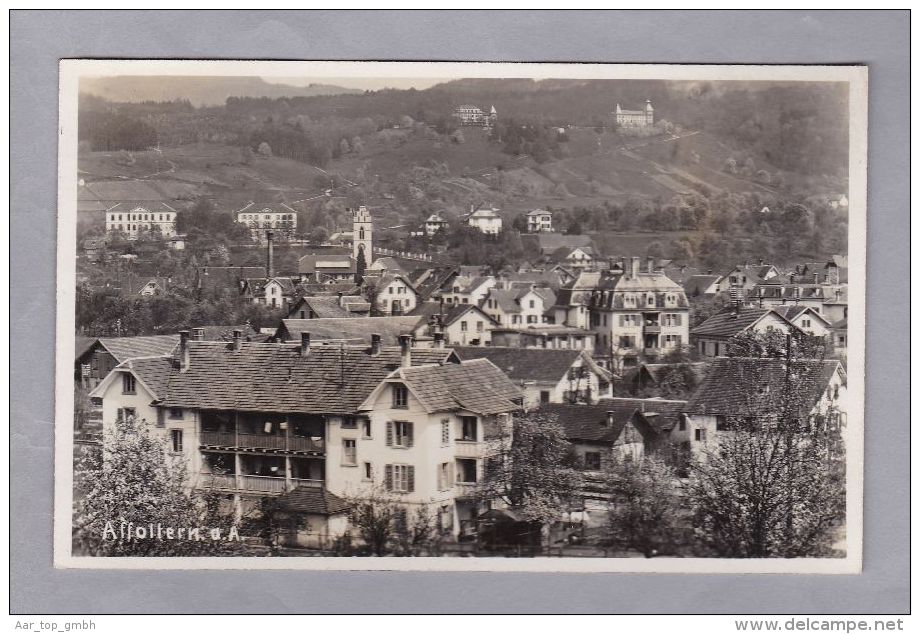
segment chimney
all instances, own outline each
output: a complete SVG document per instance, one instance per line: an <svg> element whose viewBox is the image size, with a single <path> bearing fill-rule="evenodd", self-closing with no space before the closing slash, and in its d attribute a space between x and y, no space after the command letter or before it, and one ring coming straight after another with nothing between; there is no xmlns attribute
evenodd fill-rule
<svg viewBox="0 0 920 634"><path fill-rule="evenodd" d="M764 266L765 260L762 258L759 259L759 264L760 266Z"/></svg>
<svg viewBox="0 0 920 634"><path fill-rule="evenodd" d="M179 352L179 366L180 372L186 372L190 364L189 341L189 336L190 334L188 330L184 330L179 333L180 337Z"/></svg>
<svg viewBox="0 0 920 634"><path fill-rule="evenodd" d="M378 356L380 352L381 346L381 335L374 332L371 336L371 356Z"/></svg>
<svg viewBox="0 0 920 634"><path fill-rule="evenodd" d="M647 272L650 273L654 273L655 269L655 258L651 256L647 256Z"/></svg>
<svg viewBox="0 0 920 634"><path fill-rule="evenodd" d="M196 327L197 328L192 328L191 333L191 340L196 341L204 341L204 328Z"/></svg>
<svg viewBox="0 0 920 634"><path fill-rule="evenodd" d="M637 278L638 274L640 270L640 262L641 258L636 256L631 258L630 274L630 278L634 279Z"/></svg>
<svg viewBox="0 0 920 634"><path fill-rule="evenodd" d="M614 423L614 417L615 411L607 411L605 419L602 421L601 425L605 427L613 427Z"/></svg>
<svg viewBox="0 0 920 634"><path fill-rule="evenodd" d="M311 336L309 332L301 332L300 351L300 357L306 357L309 355L311 346Z"/></svg>
<svg viewBox="0 0 920 634"><path fill-rule="evenodd" d="M813 275L814 284L816 284L816 286L819 282L819 275L816 271Z"/></svg>
<svg viewBox="0 0 920 634"><path fill-rule="evenodd" d="M406 368L411 367L411 358L412 336L411 334L403 334L398 337L401 354L401 367Z"/></svg>
<svg viewBox="0 0 920 634"><path fill-rule="evenodd" d="M445 343L444 338L444 333L439 330L433 334L434 346L436 348L444 348Z"/></svg>
<svg viewBox="0 0 920 634"><path fill-rule="evenodd" d="M267 248L266 277L270 278L274 276L273 242L273 232L269 230L266 232Z"/></svg>
<svg viewBox="0 0 920 634"><path fill-rule="evenodd" d="M789 277L789 282L790 284L794 284L796 280L796 276L795 273L791 273Z"/></svg>
<svg viewBox="0 0 920 634"><path fill-rule="evenodd" d="M243 334L242 330L237 329L233 331L232 336L233 336L232 343L232 349L237 351L241 349L242 338L242 334Z"/></svg>

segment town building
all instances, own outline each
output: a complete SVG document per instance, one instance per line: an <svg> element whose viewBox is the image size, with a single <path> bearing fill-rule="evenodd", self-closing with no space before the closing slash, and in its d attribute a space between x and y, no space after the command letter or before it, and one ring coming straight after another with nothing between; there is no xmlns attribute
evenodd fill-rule
<svg viewBox="0 0 920 634"><path fill-rule="evenodd" d="M490 290L496 286L498 280L494 276L470 275L461 274L448 279L441 289L440 295L447 304L470 304L481 305Z"/></svg>
<svg viewBox="0 0 920 634"><path fill-rule="evenodd" d="M511 434L511 415L520 410L521 392L500 370L487 360L479 359L452 364L414 364L409 357L415 353L404 339L402 364L379 383L358 409L367 422L350 431L340 428L331 432L329 460L344 467L330 471L329 489L360 493L381 485L410 509L426 505L443 533L455 536L470 534L479 515L485 509L475 493L483 477L484 463Z"/></svg>
<svg viewBox="0 0 920 634"><path fill-rule="evenodd" d="M272 337L273 342L297 343L304 333L308 333L315 345L371 345L376 334L385 345L396 345L400 336L411 335L417 340L428 334L427 321L415 315L404 315L400 316L299 319L295 318L283 319Z"/></svg>
<svg viewBox="0 0 920 634"><path fill-rule="evenodd" d="M523 392L525 409L531 409L546 403L591 403L611 396L612 374L598 365L587 351L571 349L516 348L491 346L487 347L471 347L455 346L454 350L461 360L478 359L487 359L504 372Z"/></svg>
<svg viewBox="0 0 920 634"><path fill-rule="evenodd" d="M634 257L614 268L588 278L596 280L587 297L589 316L589 327L597 336L599 356L611 356L611 367L629 367L641 360L656 359L670 352L680 350L689 344L689 305L683 288L654 267L654 260L649 258L647 269L640 268L640 258Z"/></svg>
<svg viewBox="0 0 920 634"><path fill-rule="evenodd" d="M848 408L846 372L839 360L719 357L713 360L704 380L687 403L684 419L670 434L670 441L686 455L700 455L707 443L718 443L719 435L728 432L734 425L757 423L770 425L782 416L808 422L812 430L840 431L845 427Z"/></svg>
<svg viewBox="0 0 920 634"><path fill-rule="evenodd" d="M355 260L352 256L345 254L334 254L313 253L302 256L298 261L298 273L304 281L310 281L322 283L331 282L351 281L355 279L356 269Z"/></svg>
<svg viewBox="0 0 920 634"><path fill-rule="evenodd" d="M468 225L487 235L499 235L502 231L502 219L498 212L499 210L495 208L483 208L474 210L472 208L467 220Z"/></svg>
<svg viewBox="0 0 920 634"><path fill-rule="evenodd" d="M369 273L364 276L363 285L364 293L372 305L373 310L382 315L402 315L412 312L419 302L418 294L410 282L403 275L380 272L373 274Z"/></svg>
<svg viewBox="0 0 920 634"><path fill-rule="evenodd" d="M593 352L596 347L596 333L578 328L554 324L544 324L522 327L494 327L492 331L493 346L523 348L541 348L582 350Z"/></svg>
<svg viewBox="0 0 920 634"><path fill-rule="evenodd" d="M772 331L787 334L798 328L779 311L755 307L743 307L734 306L725 309L709 318L690 331L690 345L703 357L717 357L726 355L732 339L745 332L765 333Z"/></svg>
<svg viewBox="0 0 920 634"><path fill-rule="evenodd" d="M823 338L828 338L831 330L832 324L826 317L812 308L805 306L787 306L773 307L772 311L782 316L800 330L810 335Z"/></svg>
<svg viewBox="0 0 920 634"><path fill-rule="evenodd" d="M289 240L295 237L297 226L297 211L285 203L257 203L251 201L235 213L237 222L248 227L253 241L260 244L265 241L266 232L272 231L276 237Z"/></svg>
<svg viewBox="0 0 920 634"><path fill-rule="evenodd" d="M306 332L297 344L243 343L241 331L229 342L193 341L185 331L174 354L134 358L121 363L90 394L101 402L103 427L109 429L120 419L131 418L146 422L152 432L166 442L171 452L186 459L193 486L231 496L238 516L263 498L306 488L321 489L341 498L355 492L365 473L382 485L386 463L417 467L414 500L430 493L437 474L428 446L439 448L441 418L457 421L457 438L462 438L463 416L476 416L477 433L498 414L516 410L517 389L495 369L480 362L462 364L460 372L436 383L435 392L451 406L441 407L418 382L418 377L439 376L441 366L458 362L450 349L413 349L407 338L402 348L381 346L379 336L371 346L313 346ZM411 391L403 416L380 415L364 403L384 380L405 385ZM399 454L386 440L386 421L407 420L416 423L415 451ZM438 501L449 505L464 489L460 484ZM331 499L330 514L311 519L322 523L337 515L338 503ZM392 473L401 488L406 481L404 470ZM313 531L330 537L332 527L314 526ZM459 451L450 429L451 460ZM421 374L410 371L414 365L426 366ZM469 452L481 450L475 441ZM407 435L394 435L401 443Z"/></svg>
<svg viewBox="0 0 920 634"><path fill-rule="evenodd" d="M511 327L542 324L546 321L545 314L548 308L545 304L546 300L545 296L530 285L507 288L492 287L481 303L481 308L500 326Z"/></svg>
<svg viewBox="0 0 920 634"><path fill-rule="evenodd" d="M426 319L429 326L429 334L441 333L445 344L451 346L491 346L491 329L497 325L481 308L474 304L449 304L438 302L423 302L416 307L412 314Z"/></svg>
<svg viewBox="0 0 920 634"><path fill-rule="evenodd" d="M721 277L718 283L718 292L731 292L735 290L737 295L743 297L749 294L751 290L758 285L779 277L779 272L775 266L766 264L762 261L756 265L745 264L737 266Z"/></svg>
<svg viewBox="0 0 920 634"><path fill-rule="evenodd" d="M453 115L461 126L475 126L490 127L497 119L497 112L495 106L491 106L487 115L480 106L465 104L455 107Z"/></svg>
<svg viewBox="0 0 920 634"><path fill-rule="evenodd" d="M96 386L118 365L133 358L171 354L179 342L179 334L130 337L103 337L94 339L80 351L75 360L75 378L85 387L92 388Z"/></svg>
<svg viewBox="0 0 920 634"><path fill-rule="evenodd" d="M251 278L242 280L241 297L248 302L261 304L273 309L280 309L288 311L294 299L296 285L295 278L274 276L267 278Z"/></svg>
<svg viewBox="0 0 920 634"><path fill-rule="evenodd" d="M176 218L177 210L166 203L161 201L154 201L139 204L123 202L108 208L105 213L105 224L107 234L125 234L130 241L142 236L169 238L176 234Z"/></svg>
<svg viewBox="0 0 920 634"><path fill-rule="evenodd" d="M441 233L446 233L449 228L449 223L437 212L433 213L426 219L424 227L425 235L431 237Z"/></svg>
<svg viewBox="0 0 920 634"><path fill-rule="evenodd" d="M650 100L646 100L645 107L641 110L625 110L617 102L614 113L616 126L624 128L651 127L654 123L654 109Z"/></svg>
<svg viewBox="0 0 920 634"><path fill-rule="evenodd" d="M535 209L526 214L528 232L532 233L549 232L553 232L552 221L552 212L541 209Z"/></svg>

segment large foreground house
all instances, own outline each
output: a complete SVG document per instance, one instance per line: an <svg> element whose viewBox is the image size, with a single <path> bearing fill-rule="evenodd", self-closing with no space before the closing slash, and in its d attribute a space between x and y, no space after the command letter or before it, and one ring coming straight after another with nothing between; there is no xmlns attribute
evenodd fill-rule
<svg viewBox="0 0 920 634"><path fill-rule="evenodd" d="M294 344L257 344L244 342L240 332L229 342L191 341L187 332L182 332L176 353L131 359L119 365L90 394L101 402L104 428L128 417L143 421L168 444L170 451L187 459L193 486L225 494L238 515L264 497L316 488L332 495L297 494L304 508L330 511L328 515L311 513L310 530L330 535L330 522L341 529L342 498L381 486L409 505L431 504L446 533L458 535L461 519L476 517L476 506L467 500L471 486L480 479L487 440L520 405L520 392L496 367L484 359L460 363L451 349L413 349L410 336L401 337L400 348L381 346L379 336L368 346L314 346L307 332ZM298 506L287 496L288 509Z"/></svg>

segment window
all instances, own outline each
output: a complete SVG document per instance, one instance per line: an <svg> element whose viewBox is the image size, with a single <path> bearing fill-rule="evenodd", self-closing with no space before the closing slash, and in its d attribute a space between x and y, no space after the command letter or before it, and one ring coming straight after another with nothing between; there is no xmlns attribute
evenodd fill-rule
<svg viewBox="0 0 920 634"><path fill-rule="evenodd" d="M441 446L450 446L450 419L441 419Z"/></svg>
<svg viewBox="0 0 920 634"><path fill-rule="evenodd" d="M183 450L183 430L178 429L174 429L170 431L172 452L177 453L181 453Z"/></svg>
<svg viewBox="0 0 920 634"><path fill-rule="evenodd" d="M545 391L540 391L540 400L541 404L549 403L550 401L550 393L551 392L543 390Z"/></svg>
<svg viewBox="0 0 920 634"><path fill-rule="evenodd" d="M467 332L468 330L468 325L466 321L464 320L463 322L462 320L460 324L461 328L461 332Z"/></svg>
<svg viewBox="0 0 920 634"><path fill-rule="evenodd" d="M437 468L437 487L439 491L447 490L451 485L450 463L446 462L438 465Z"/></svg>
<svg viewBox="0 0 920 634"><path fill-rule="evenodd" d="M585 452L584 457L584 469L589 470L598 471L601 467L601 454L598 452Z"/></svg>
<svg viewBox="0 0 920 634"><path fill-rule="evenodd" d="M343 416L341 427L344 429L356 429L357 425L356 418L353 416Z"/></svg>
<svg viewBox="0 0 920 634"><path fill-rule="evenodd" d="M535 301L533 300L529 300L529 308L533 309L534 307L535 309Z"/></svg>
<svg viewBox="0 0 920 634"><path fill-rule="evenodd" d="M395 464L395 465L385 465L385 488L390 491L406 493L414 491L414 466Z"/></svg>
<svg viewBox="0 0 920 634"><path fill-rule="evenodd" d="M343 447L342 466L357 466L357 448L355 439L343 439Z"/></svg>
<svg viewBox="0 0 920 634"><path fill-rule="evenodd" d="M395 384L392 393L393 398L392 407L404 409L408 407L408 391L405 385Z"/></svg>
<svg viewBox="0 0 920 634"><path fill-rule="evenodd" d="M398 421L387 421L387 435L386 442L387 446L408 448L413 446L414 426L412 422Z"/></svg>
<svg viewBox="0 0 920 634"><path fill-rule="evenodd" d="M371 420L368 418L364 418L362 421L362 434L363 438L368 439L372 438L372 429Z"/></svg>
<svg viewBox="0 0 920 634"><path fill-rule="evenodd" d="M183 419L183 410L180 408L170 408L169 413L169 419Z"/></svg>
<svg viewBox="0 0 920 634"><path fill-rule="evenodd" d="M135 376L129 373L123 373L122 378L123 394L136 394L136 380Z"/></svg>
<svg viewBox="0 0 920 634"><path fill-rule="evenodd" d="M469 484L477 482L477 461L474 459L458 459L457 461L458 482Z"/></svg>
<svg viewBox="0 0 920 634"><path fill-rule="evenodd" d="M811 322L809 318L803 318L802 321L802 326L807 328L811 326Z"/></svg>
<svg viewBox="0 0 920 634"><path fill-rule="evenodd" d="M477 441L477 417L463 416L465 417L461 417L462 427L462 434L460 440L467 441Z"/></svg>
<svg viewBox="0 0 920 634"><path fill-rule="evenodd" d="M695 432L695 440L701 442L705 442L706 440L706 430L704 429L696 429Z"/></svg>
<svg viewBox="0 0 920 634"><path fill-rule="evenodd" d="M362 471L363 475L363 479L367 481L373 481L372 470L372 462L364 462Z"/></svg>
<svg viewBox="0 0 920 634"><path fill-rule="evenodd" d="M685 431L686 429L686 419L682 418L684 417L682 416L679 422L678 427L679 431Z"/></svg>
<svg viewBox="0 0 920 634"><path fill-rule="evenodd" d="M484 328L484 322L482 321L477 321L476 324L476 331L479 332L483 332Z"/></svg>
<svg viewBox="0 0 920 634"><path fill-rule="evenodd" d="M134 419L136 416L136 412L135 408L119 408L117 411L117 420L121 421L130 419Z"/></svg>

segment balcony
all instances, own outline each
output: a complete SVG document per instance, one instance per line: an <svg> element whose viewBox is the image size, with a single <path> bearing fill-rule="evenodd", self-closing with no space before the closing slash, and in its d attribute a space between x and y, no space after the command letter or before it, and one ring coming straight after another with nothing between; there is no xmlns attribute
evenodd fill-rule
<svg viewBox="0 0 920 634"><path fill-rule="evenodd" d="M656 335L661 333L661 328L659 324L648 324L643 327L644 334L656 334Z"/></svg>
<svg viewBox="0 0 920 634"><path fill-rule="evenodd" d="M325 485L323 480L295 478L286 479L282 477L269 476L200 473L200 487L204 488L248 492L279 494L300 486L321 488Z"/></svg>
<svg viewBox="0 0 920 634"><path fill-rule="evenodd" d="M455 456L458 458L482 458L485 452L485 443L474 441L455 440Z"/></svg>
<svg viewBox="0 0 920 634"><path fill-rule="evenodd" d="M248 449L260 451L282 451L320 453L324 453L324 440L320 438L293 436L287 437L279 435L242 433L205 431L200 433L200 446L239 449Z"/></svg>

